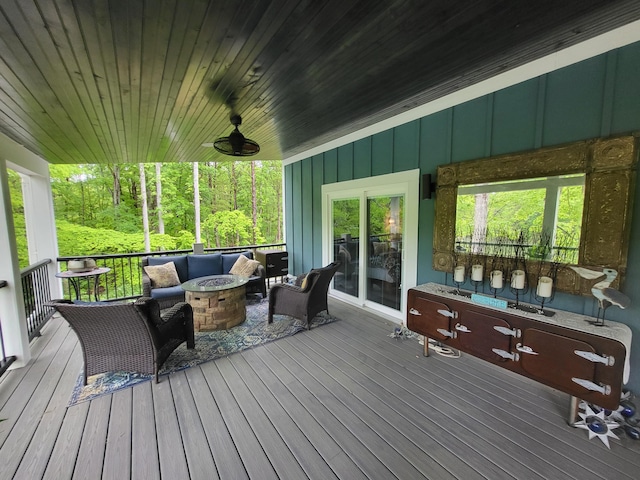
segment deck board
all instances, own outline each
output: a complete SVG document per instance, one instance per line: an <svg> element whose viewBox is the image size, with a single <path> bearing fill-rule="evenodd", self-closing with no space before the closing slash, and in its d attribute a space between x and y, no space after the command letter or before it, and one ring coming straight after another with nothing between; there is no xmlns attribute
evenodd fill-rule
<svg viewBox="0 0 640 480"><path fill-rule="evenodd" d="M251 427L224 379L217 365L218 361L203 365L202 369L220 411L223 420L238 451L248 475L252 478L277 479L277 475L264 450L263 446L255 435Z"/></svg>
<svg viewBox="0 0 640 480"><path fill-rule="evenodd" d="M246 393L250 393L256 401L254 407L260 409L269 420L280 436L308 478L320 478L329 480L338 478L319 452L288 414L286 409L280 402L267 388L260 377L253 371L242 355L229 356L230 363L238 373L238 378L246 387Z"/></svg>
<svg viewBox="0 0 640 480"><path fill-rule="evenodd" d="M131 478L135 480L141 479L148 480L160 479L160 471L158 455L157 439L152 391L153 383L149 382L137 385L131 389L133 399L132 404L131 461ZM120 460L109 456L105 459L105 463L117 462Z"/></svg>
<svg viewBox="0 0 640 480"><path fill-rule="evenodd" d="M166 380L152 386L158 453L157 458L159 458L161 478L190 478L180 430L177 413L174 402L171 381Z"/></svg>
<svg viewBox="0 0 640 480"><path fill-rule="evenodd" d="M106 448L104 456L104 465L103 474L104 478L131 478L132 436L132 427L131 429L132 414L133 388L129 388L117 392L112 395L111 410L111 414L109 419L108 432L106 439Z"/></svg>
<svg viewBox="0 0 640 480"><path fill-rule="evenodd" d="M306 475L285 441L268 417L261 408L258 402L242 379L234 368L229 359L225 358L217 362L219 370L238 406L256 438L261 445L278 478L305 478Z"/></svg>
<svg viewBox="0 0 640 480"><path fill-rule="evenodd" d="M332 299L329 311L342 320L162 378L159 384L149 382L67 408L67 404L82 363L79 343L64 321L54 317L33 346L33 361L25 368L9 371L0 382L0 417L9 419L0 423L0 479L134 478L237 479L293 478L326 479L572 479L588 480L635 479L640 468L640 443L623 436L620 440L611 439L610 451L598 439L588 440L587 432L567 426L568 395L465 354L456 359L437 356L424 357L417 339L392 339L393 322Z"/></svg>
<svg viewBox="0 0 640 480"><path fill-rule="evenodd" d="M60 429L65 418L66 410L65 406L69 398L69 386L74 384L78 376L76 371L71 368L66 368L43 414L33 437L39 440L30 443L15 474L16 478L41 478L46 470L53 448L60 432ZM76 341L74 350L69 360L71 364L77 364L81 357L81 348Z"/></svg>
<svg viewBox="0 0 640 480"><path fill-rule="evenodd" d="M99 478L102 473L108 428L111 409L111 396L103 396L96 399L90 403L89 409L82 437L72 478L78 480L92 478Z"/></svg>
<svg viewBox="0 0 640 480"><path fill-rule="evenodd" d="M525 447L543 458L545 462L555 463L562 469L568 460L578 465L567 475L583 475L586 468L606 479L615 471L631 476L637 467L637 456L619 458L622 461L611 464L600 457L601 446L593 442L581 443L584 450L575 450L575 439L584 435L584 431L567 427L566 420L569 396L508 371L495 368L490 364L465 355L458 359L445 359L433 355L427 359L418 355L419 362L404 363L413 367L412 371L426 382L434 382L447 391L449 396L459 397L461 406L466 402L469 408L479 410L472 416L479 421L484 418L491 423L500 422L512 428L518 439L529 438L537 439L538 445L529 445ZM413 360L411 350L419 353L421 349L415 341L404 342L392 340L390 344L396 347L392 355L387 357L388 362ZM523 384L531 391L531 395L522 398L522 391L517 387ZM489 418L482 412L498 411L499 417ZM618 456L621 450L615 449L613 455ZM352 328L352 324L344 323L345 328ZM338 337L347 338L348 331ZM328 331L322 331L319 335L328 335ZM570 448L570 459L565 453ZM354 348L352 343L345 348ZM554 413L550 419L548 413ZM430 375L437 374L435 379Z"/></svg>
<svg viewBox="0 0 640 480"><path fill-rule="evenodd" d="M360 479L367 478L364 473L348 455L329 432L311 415L305 407L306 402L301 402L277 376L271 367L271 363L268 356L266 362L253 349L243 353L242 357L256 373L269 391L290 416L293 421L339 478Z"/></svg>
<svg viewBox="0 0 640 480"><path fill-rule="evenodd" d="M223 479L244 480L249 478L246 470L216 403L214 395L210 389L201 368L191 368L186 373L196 406L198 409L204 432L211 449L218 476Z"/></svg>
<svg viewBox="0 0 640 480"><path fill-rule="evenodd" d="M345 414L339 418L354 431L359 431L358 439L366 443L370 448L398 478L418 478L423 475L435 479L451 478L451 474L440 464L429 457L406 436L394 426L396 416L393 411L381 402L377 402L369 395L366 400L376 405L369 406L359 395L362 391L356 391L356 383L342 375L336 366L342 362L339 358L333 360L321 355L312 355L310 350L299 343L304 340L304 334L277 344L294 362L297 357L304 361L303 367L306 371L303 377L311 391L321 394L331 393L345 408Z"/></svg>
<svg viewBox="0 0 640 480"><path fill-rule="evenodd" d="M202 423L184 372L179 372L170 378L176 412L189 472L189 477L193 479L207 479L214 480L218 479L216 468Z"/></svg>
<svg viewBox="0 0 640 480"><path fill-rule="evenodd" d="M482 402L482 398L475 398L458 390L447 388L447 382L456 383L449 378L425 376L422 381L415 385L410 384L411 377L403 378L409 386L401 397L394 397L388 394L387 400L391 405L404 402L416 412L422 413L433 421L437 421L439 415L447 415L446 421L441 419L441 424L446 424L444 431L439 433L438 438L446 438L447 433L460 437L469 436L469 447L473 446L479 452L489 455L497 448L503 451L503 459L502 468L513 475L518 476L526 474L521 459L531 451L540 451L546 455L555 453L542 444L533 444L528 433L524 431L516 440L502 436L494 426L504 421L501 410L491 403L496 400ZM366 382L371 378L377 377L373 384L378 393L398 391L402 386L390 380L398 375L397 369L389 369L383 364L377 364L372 368L350 364L349 371L360 369L362 381ZM554 468L539 472L539 478L551 478L559 473ZM407 357L407 361L441 363L435 358L423 359ZM468 451L464 454L460 451L461 444L452 448L466 461L471 458ZM315 347L331 349L329 342L324 341ZM483 472L489 479L501 472ZM453 411L451 401L453 397L458 401ZM462 478L467 478L464 474L455 472ZM406 363L407 369L411 369L410 364ZM387 342L397 342L388 338ZM516 421L512 427L520 425ZM402 358L401 352L396 358ZM491 414L491 409L498 413ZM347 344L345 348L354 347ZM348 338L345 334L340 338ZM379 389L382 385L386 390ZM336 337L335 342L341 341ZM457 360L450 359L449 363ZM533 473L528 473L533 478Z"/></svg>

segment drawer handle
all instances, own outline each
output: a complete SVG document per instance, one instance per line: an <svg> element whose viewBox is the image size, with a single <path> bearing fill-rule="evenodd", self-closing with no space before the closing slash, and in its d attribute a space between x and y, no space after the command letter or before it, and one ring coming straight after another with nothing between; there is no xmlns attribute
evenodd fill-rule
<svg viewBox="0 0 640 480"><path fill-rule="evenodd" d="M466 326L459 323L457 324L456 324L454 328L459 331L467 333L471 333L471 329L470 331Z"/></svg>
<svg viewBox="0 0 640 480"><path fill-rule="evenodd" d="M494 326L493 328L500 333L513 336L516 338L520 338L522 334L520 329L516 329L516 328L511 329L501 326Z"/></svg>
<svg viewBox="0 0 640 480"><path fill-rule="evenodd" d="M503 358L512 360L513 361L518 361L520 356L516 353L512 353L501 349L493 348L492 351L496 354Z"/></svg>
<svg viewBox="0 0 640 480"><path fill-rule="evenodd" d="M456 311L451 312L451 311L443 309L441 309L437 310L438 313L446 317L448 317L456 319L458 318L458 312Z"/></svg>
<svg viewBox="0 0 640 480"><path fill-rule="evenodd" d="M595 391L600 393L604 395L611 395L611 387L608 385L599 385L592 382L588 380L574 377L573 376L572 381L585 388L591 391Z"/></svg>
<svg viewBox="0 0 640 480"><path fill-rule="evenodd" d="M420 316L422 315L419 311L414 308L410 308L409 313L412 315Z"/></svg>
<svg viewBox="0 0 640 480"><path fill-rule="evenodd" d="M286 257L281 257L281 261L288 261L288 256Z"/></svg>
<svg viewBox="0 0 640 480"><path fill-rule="evenodd" d="M452 338L456 338L456 334L455 332L451 332L447 330L439 328L437 331L444 336Z"/></svg>
<svg viewBox="0 0 640 480"><path fill-rule="evenodd" d="M516 346L516 350L520 352L532 355L538 355L538 353L534 351L531 347L518 343Z"/></svg>
<svg viewBox="0 0 640 480"><path fill-rule="evenodd" d="M608 366L613 366L615 363L615 357L611 356L601 355L591 352L585 351L575 350L574 353L579 356L588 360L595 363L602 363Z"/></svg>
<svg viewBox="0 0 640 480"><path fill-rule="evenodd" d="M273 264L267 264L268 269L269 268L272 268L276 266Z"/></svg>

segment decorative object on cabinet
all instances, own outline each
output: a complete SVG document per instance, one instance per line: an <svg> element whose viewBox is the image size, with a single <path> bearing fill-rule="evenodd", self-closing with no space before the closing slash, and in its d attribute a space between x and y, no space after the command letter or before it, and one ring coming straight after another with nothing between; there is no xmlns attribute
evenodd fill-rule
<svg viewBox="0 0 640 480"><path fill-rule="evenodd" d="M409 289L407 303L407 328L425 336L424 354L428 357L429 350L427 338L432 338L449 347L465 352L569 394L572 398L570 409L570 424L574 423L577 413L577 398L605 408L616 409L619 403L623 384L628 380L631 331L627 325L608 321L606 330L595 326L583 315L559 311L552 317L535 313L537 309L531 306L531 312L511 308L501 309L475 303L469 298L451 293L446 286L430 283Z"/></svg>
<svg viewBox="0 0 640 480"><path fill-rule="evenodd" d="M611 288L610 286L617 276L617 271L609 268L604 268L601 272L573 266L571 268L576 271L581 277L592 280L606 275L605 279L595 284L591 288L591 292L598 302L598 311L595 324L603 327L606 309L611 305L615 305L623 309L627 308L631 302L629 297L615 289Z"/></svg>
<svg viewBox="0 0 640 480"><path fill-rule="evenodd" d="M582 227L577 265L584 267L595 265L608 265L619 272L617 282L621 283L626 271L632 201L635 190L636 165L638 160L638 139L632 135L611 138L595 139L519 153L443 165L437 168L437 200L435 208L433 268L437 271L452 272L455 265L454 260L460 261L465 252L455 251L456 202L458 186L483 183L584 173L584 198ZM589 282L585 281L571 269L561 269L555 281L555 290L576 294L590 295ZM533 267L528 270L531 275L538 269ZM545 264L546 260L540 258L539 262Z"/></svg>

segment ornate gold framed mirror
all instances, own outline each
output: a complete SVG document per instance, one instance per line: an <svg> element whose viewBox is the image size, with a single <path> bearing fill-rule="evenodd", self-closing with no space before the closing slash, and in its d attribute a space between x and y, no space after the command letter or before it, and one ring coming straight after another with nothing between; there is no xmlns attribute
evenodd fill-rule
<svg viewBox="0 0 640 480"><path fill-rule="evenodd" d="M497 156L438 166L437 173L434 236L433 269L452 273L459 253L454 254L456 246L456 207L459 186L577 174L584 174L584 200L582 212L582 224L577 255L577 265L595 269L606 267L618 270L618 284L623 281L626 271L633 198L635 191L636 166L638 161L638 139L635 134L612 138L594 139L520 153ZM558 271L555 289L569 293L590 295L591 282L582 278L569 268L563 268Z"/></svg>

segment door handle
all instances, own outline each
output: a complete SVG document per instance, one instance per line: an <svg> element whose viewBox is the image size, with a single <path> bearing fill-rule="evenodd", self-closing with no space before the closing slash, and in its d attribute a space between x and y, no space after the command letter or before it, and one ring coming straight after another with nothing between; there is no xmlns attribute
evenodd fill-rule
<svg viewBox="0 0 640 480"><path fill-rule="evenodd" d="M604 395L611 395L611 387L608 385L599 385L592 382L588 380L574 377L573 376L572 381L585 388L591 391L596 391Z"/></svg>
<svg viewBox="0 0 640 480"><path fill-rule="evenodd" d="M493 348L492 351L496 354L503 358L512 360L513 361L518 361L520 356L516 353L509 352L502 349Z"/></svg>
<svg viewBox="0 0 640 480"><path fill-rule="evenodd" d="M538 353L534 351L531 347L518 343L516 346L516 350L520 352L532 355L538 355Z"/></svg>
<svg viewBox="0 0 640 480"><path fill-rule="evenodd" d="M521 330L516 328L510 329L503 326L494 326L493 328L500 333L513 336L516 338L520 338L521 336Z"/></svg>
<svg viewBox="0 0 640 480"><path fill-rule="evenodd" d="M575 354L592 362L597 363L602 363L608 366L613 366L615 363L615 357L611 356L601 355L591 352L586 351L574 350Z"/></svg>
<svg viewBox="0 0 640 480"><path fill-rule="evenodd" d="M440 328L436 330L441 334L447 337L454 338L456 338L456 333Z"/></svg>

